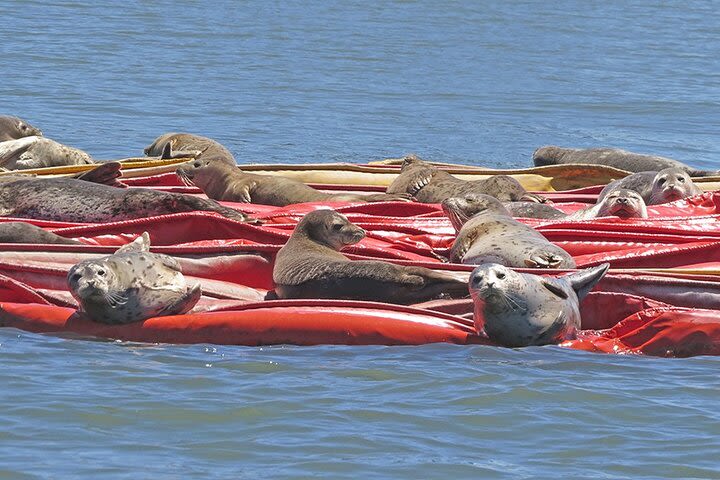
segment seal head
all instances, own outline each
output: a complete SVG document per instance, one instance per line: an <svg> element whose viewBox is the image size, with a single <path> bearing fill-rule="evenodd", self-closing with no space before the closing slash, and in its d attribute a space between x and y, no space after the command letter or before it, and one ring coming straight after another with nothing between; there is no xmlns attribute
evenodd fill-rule
<svg viewBox="0 0 720 480"><path fill-rule="evenodd" d="M648 203L652 205L666 203L685 198L703 193L694 183L688 174L683 170L679 168L668 168L658 172L653 180Z"/></svg>
<svg viewBox="0 0 720 480"><path fill-rule="evenodd" d="M647 208L644 200L637 192L627 189L619 189L608 194L598 206L598 212L596 216L600 217L605 216L616 216L622 218L648 218Z"/></svg>
<svg viewBox="0 0 720 480"><path fill-rule="evenodd" d="M0 142L19 139L30 136L41 136L43 135L42 131L17 117L13 116L6 116L0 115Z"/></svg>
<svg viewBox="0 0 720 480"><path fill-rule="evenodd" d="M474 304L474 321L478 332L484 332L491 339L502 345L509 347L554 344L574 338L581 327L580 302L609 269L609 263L556 278L520 273L496 264L482 264L472 271L469 282L469 288Z"/></svg>

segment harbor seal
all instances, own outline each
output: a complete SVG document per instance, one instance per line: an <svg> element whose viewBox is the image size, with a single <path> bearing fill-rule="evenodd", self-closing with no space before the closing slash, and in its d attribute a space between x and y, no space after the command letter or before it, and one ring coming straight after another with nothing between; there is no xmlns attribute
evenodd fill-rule
<svg viewBox="0 0 720 480"><path fill-rule="evenodd" d="M67 282L71 293L91 320L107 324L125 324L142 321L152 317L183 314L192 309L201 297L201 288L199 283L189 287L183 275L181 267L177 260L166 255L149 253L150 242L147 231L134 241L118 249L114 254L96 259L82 261L70 269L67 276Z"/></svg>
<svg viewBox="0 0 720 480"><path fill-rule="evenodd" d="M585 220L608 216L616 216L622 218L648 218L647 208L645 202L640 194L632 190L619 188L612 191L591 207L577 211L567 216L566 219L571 220Z"/></svg>
<svg viewBox="0 0 720 480"><path fill-rule="evenodd" d="M77 245L82 243L72 239L63 237L26 222L4 222L0 224L0 243L16 243L39 244L73 244Z"/></svg>
<svg viewBox="0 0 720 480"><path fill-rule="evenodd" d="M513 347L554 344L574 338L581 327L580 302L608 270L609 264L605 263L599 266L583 270L556 278L519 273L501 265L493 264L480 265L472 272L469 282L469 288L474 304L474 321L478 332L484 332L491 339L504 346Z"/></svg>
<svg viewBox="0 0 720 480"><path fill-rule="evenodd" d="M0 143L0 166L12 170L17 170L58 166L92 164L96 162L84 151L64 145L45 137L35 136L30 136Z"/></svg>
<svg viewBox="0 0 720 480"><path fill-rule="evenodd" d="M277 176L252 174L241 171L236 165L230 165L217 158L206 159L202 158L177 168L176 174L187 184L192 184L203 190L208 197L217 200L268 205L281 207L293 204L309 202L349 202L410 201L410 196L406 194L379 194L327 193L319 191L301 182L288 178Z"/></svg>
<svg viewBox="0 0 720 480"><path fill-rule="evenodd" d="M450 253L450 262L468 264L497 263L511 267L552 268L575 268L575 262L569 254L549 241L534 229L510 217L506 208L496 199L486 195L473 194L446 199L442 204L443 209L458 233Z"/></svg>
<svg viewBox="0 0 720 480"><path fill-rule="evenodd" d="M14 140L30 136L41 136L43 135L42 131L17 117L11 116L0 115L0 142Z"/></svg>
<svg viewBox="0 0 720 480"><path fill-rule="evenodd" d="M389 186L386 191L391 194L404 193L411 195L421 203L440 203L447 198L459 196L469 193L477 193L489 195L505 202L524 200L540 202L546 201L541 197L527 192L518 181L508 175L495 175L483 180L471 181L462 180L415 157L409 156L404 159L400 173Z"/></svg>
<svg viewBox="0 0 720 480"><path fill-rule="evenodd" d="M690 177L684 170L674 167L655 172L641 172L630 175L622 179L616 180L607 185L601 192L598 199L600 201L612 192L619 189L628 189L639 193L647 205L656 205L694 196L702 193L701 189L695 185Z"/></svg>
<svg viewBox="0 0 720 480"><path fill-rule="evenodd" d="M455 278L452 274L438 272L422 267L396 265L388 262L371 260L352 261L339 252L342 247L359 242L365 235L364 230L348 221L346 217L331 209L310 211L297 225L290 238L277 254L273 270L276 296L281 299L298 298L350 299L402 304L418 303L445 295L467 297L466 281Z"/></svg>
<svg viewBox="0 0 720 480"><path fill-rule="evenodd" d="M652 155L639 154L616 148L598 148L582 149L566 148L555 146L544 146L535 150L532 157L535 166L540 166L564 164L593 164L609 166L635 173L650 171L658 171L668 168L679 168L692 176L700 176L717 175L719 172L700 170L673 159Z"/></svg>
<svg viewBox="0 0 720 480"><path fill-rule="evenodd" d="M7 216L70 222L93 223L106 223L181 212L198 211L212 211L234 220L245 222L258 222L242 212L223 206L212 200L177 193L165 192L144 188L122 189L72 178L56 178L15 177L0 182L0 216Z"/></svg>
<svg viewBox="0 0 720 480"><path fill-rule="evenodd" d="M206 137L187 133L181 133L171 132L158 137L147 147L143 150L146 156L158 156L164 159L189 157L204 158L216 158L230 165L236 165L236 160L230 151L217 141Z"/></svg>

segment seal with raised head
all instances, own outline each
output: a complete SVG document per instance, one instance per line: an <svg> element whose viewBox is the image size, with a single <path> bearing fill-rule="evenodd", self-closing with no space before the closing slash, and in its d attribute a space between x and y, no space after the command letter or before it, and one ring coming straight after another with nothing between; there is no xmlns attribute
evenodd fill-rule
<svg viewBox="0 0 720 480"><path fill-rule="evenodd" d="M43 136L42 131L17 117L11 116L0 115L0 142L14 140L30 136Z"/></svg>
<svg viewBox="0 0 720 480"><path fill-rule="evenodd" d="M655 172L641 172L630 175L622 179L616 180L607 185L601 192L598 199L598 203L612 192L621 189L626 189L638 192L647 205L656 205L694 196L702 193L701 189L695 185L690 177L684 170L674 167Z"/></svg>
<svg viewBox="0 0 720 480"><path fill-rule="evenodd" d="M177 260L166 255L149 253L150 242L147 231L134 241L118 249L114 254L96 259L82 261L70 269L67 276L68 287L82 309L93 321L109 324L124 324L142 321L152 317L183 314L192 309L201 297L201 288L199 284L189 286L183 276L181 267Z"/></svg>
<svg viewBox="0 0 720 480"><path fill-rule="evenodd" d="M604 165L636 173L650 171L658 171L668 168L679 168L693 176L700 176L717 175L719 172L700 170L673 159L652 155L640 154L616 148L596 148L582 149L566 148L555 146L544 146L535 150L533 154L534 165L539 166L567 164L583 164Z"/></svg>
<svg viewBox="0 0 720 480"><path fill-rule="evenodd" d="M258 222L247 215L237 210L223 206L212 200L178 193L164 192L146 188L123 189L73 178L41 178L20 176L0 181L0 216L7 216L69 222L102 223L127 220L180 212L199 211L212 211L234 220L245 222Z"/></svg>
<svg viewBox="0 0 720 480"><path fill-rule="evenodd" d="M445 295L456 297L467 296L467 283L449 273L444 273L421 267L396 265L388 262L373 260L352 261L339 252L341 248L358 242L366 235L364 230L348 221L346 217L332 210L324 209L310 212L299 222L286 244L277 253L273 270L276 297L283 299L298 298L350 299L405 304L418 303Z"/></svg>
<svg viewBox="0 0 720 480"><path fill-rule="evenodd" d="M158 137L147 147L143 150L146 156L158 156L164 159L189 157L204 158L216 158L230 165L236 165L236 160L230 151L220 143L207 137L186 133L171 132Z"/></svg>
<svg viewBox="0 0 720 480"><path fill-rule="evenodd" d="M12 170L71 165L82 165L95 163L89 154L81 150L61 144L46 137L34 136L28 136L16 140L12 140L0 143L0 166Z"/></svg>
<svg viewBox="0 0 720 480"><path fill-rule="evenodd" d="M555 344L575 338L577 332L581 327L580 302L609 269L608 263L596 267L583 270L556 278L520 273L498 264L484 264L477 267L470 276L469 288L474 304L474 321L478 332L484 332L491 339L502 345L509 347Z"/></svg>
<svg viewBox="0 0 720 480"><path fill-rule="evenodd" d="M615 216L622 218L648 218L647 208L645 202L640 194L632 190L620 188L612 191L592 206L575 212L567 216L566 219L571 220L583 220L594 219L598 217Z"/></svg>
<svg viewBox="0 0 720 480"><path fill-rule="evenodd" d="M175 172L186 184L192 184L202 189L208 197L216 200L269 205L282 207L293 204L309 202L349 202L410 201L410 196L406 194L381 194L328 193L322 192L294 179L277 176L252 174L241 171L236 165L230 165L217 158L206 159L202 158L183 165Z"/></svg>
<svg viewBox="0 0 720 480"><path fill-rule="evenodd" d="M466 264L497 263L511 267L552 268L575 268L575 262L567 252L552 243L534 229L512 218L506 208L495 198L480 194L470 194L463 196L446 199L442 204L443 209L458 233L451 249L450 261Z"/></svg>
<svg viewBox="0 0 720 480"><path fill-rule="evenodd" d="M542 197L528 193L515 178L505 175L494 175L486 179L474 181L468 181L460 179L436 167L413 156L404 158L400 173L388 187L386 191L393 194L404 193L411 195L421 203L439 203L448 198L460 196L470 193L476 193L490 195L504 202L524 200L540 202L546 201Z"/></svg>
<svg viewBox="0 0 720 480"><path fill-rule="evenodd" d="M63 237L26 222L4 222L0 224L0 243L16 243L39 244L80 244L81 242L68 238Z"/></svg>

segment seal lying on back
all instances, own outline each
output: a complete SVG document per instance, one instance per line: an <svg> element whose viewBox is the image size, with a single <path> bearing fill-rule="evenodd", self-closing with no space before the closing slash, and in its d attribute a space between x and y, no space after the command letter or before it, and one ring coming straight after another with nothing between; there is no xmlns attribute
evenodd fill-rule
<svg viewBox="0 0 720 480"><path fill-rule="evenodd" d="M5 222L0 224L0 243L17 243L40 244L81 244L78 241L60 236L28 223L24 222Z"/></svg>
<svg viewBox="0 0 720 480"><path fill-rule="evenodd" d="M569 254L549 241L534 229L510 217L508 210L495 198L480 194L470 194L465 196L446 199L442 204L443 209L451 221L458 234L451 250L450 261L467 264L496 263L511 267L554 268L575 268L575 262Z"/></svg>
<svg viewBox="0 0 720 480"><path fill-rule="evenodd" d="M14 140L30 136L42 136L42 131L17 117L0 115L0 142Z"/></svg>
<svg viewBox="0 0 720 480"><path fill-rule="evenodd" d="M416 303L432 299L441 295L468 296L466 283L450 275L419 267L395 265L385 261L352 261L339 252L342 247L359 242L366 235L364 230L348 221L346 217L332 210L317 210L307 214L298 224L287 243L279 251L276 257L273 272L276 296L282 299L299 298L351 299L405 304Z"/></svg>
<svg viewBox="0 0 720 480"><path fill-rule="evenodd" d="M613 181L602 190L597 201L600 201L612 192L621 189L633 190L641 196L647 205L656 205L694 196L703 192L696 186L686 172L678 168L668 168L657 172L641 172L630 175L622 179Z"/></svg>
<svg viewBox="0 0 720 480"><path fill-rule="evenodd" d="M597 203L591 207L574 212L566 217L569 220L582 220L593 219L598 217L615 216L622 218L648 218L646 205L642 197L637 192L627 189L615 189L603 198L599 199Z"/></svg>
<svg viewBox="0 0 720 480"><path fill-rule="evenodd" d="M334 194L321 192L301 182L289 178L267 175L260 175L243 172L234 165L230 165L216 158L210 159L198 159L177 169L176 173L186 184L190 183L202 189L208 197L217 200L268 205L281 207L293 204L309 202L345 202L410 201L410 195L398 194Z"/></svg>
<svg viewBox="0 0 720 480"><path fill-rule="evenodd" d="M415 157L411 156L405 158L401 168L401 172L387 189L387 193L406 193L416 198L419 202L428 203L440 203L447 198L459 196L470 193L477 193L489 195L505 202L524 200L543 202L542 197L528 193L517 180L509 176L503 175L495 175L487 179L474 181L462 180Z"/></svg>
<svg viewBox="0 0 720 480"><path fill-rule="evenodd" d="M124 324L146 320L152 317L183 314L192 309L201 297L201 288L199 284L189 287L181 272L181 267L177 260L166 255L149 253L149 235L145 232L141 237L117 250L114 254L97 259L82 261L70 269L67 276L68 286L74 298L79 302L81 308L93 321L109 324Z"/></svg>
<svg viewBox="0 0 720 480"><path fill-rule="evenodd" d="M159 156L164 159L169 158L180 158L189 156L199 158L215 158L230 165L236 165L235 159L231 152L220 143L207 137L186 133L177 133L173 132L162 135L155 139L153 143L144 149L145 156Z"/></svg>
<svg viewBox="0 0 720 480"><path fill-rule="evenodd" d="M45 137L33 136L23 137L23 138L0 143L0 166L12 170L16 170L57 166L91 164L95 163L87 153L81 150L61 144Z"/></svg>
<svg viewBox="0 0 720 480"><path fill-rule="evenodd" d="M0 216L7 216L70 222L103 223L141 218L158 215L192 211L212 211L237 221L256 221L239 211L225 207L212 200L177 193L163 192L145 188L122 189L72 178L53 178L16 177L0 182Z"/></svg>
<svg viewBox="0 0 720 480"><path fill-rule="evenodd" d="M700 176L715 175L719 172L705 171L696 169L676 160L659 156L640 154L614 148L600 148L582 149L564 148L556 146L546 146L537 148L533 154L533 161L536 166L540 166L564 164L593 164L604 165L632 172L659 171L668 168L679 168L693 176Z"/></svg>
<svg viewBox="0 0 720 480"><path fill-rule="evenodd" d="M609 267L608 263L556 278L519 273L498 264L486 264L478 266L470 275L469 288L474 304L474 321L478 332L484 331L489 338L507 347L519 347L552 344L575 338L577 332L581 327L580 302L600 279L605 275Z"/></svg>

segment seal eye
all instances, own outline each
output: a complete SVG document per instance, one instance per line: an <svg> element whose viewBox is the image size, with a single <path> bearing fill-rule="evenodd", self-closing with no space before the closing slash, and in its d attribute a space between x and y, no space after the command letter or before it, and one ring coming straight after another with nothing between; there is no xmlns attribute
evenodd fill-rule
<svg viewBox="0 0 720 480"><path fill-rule="evenodd" d="M502 272L500 272L496 274L496 276L497 278L502 280L503 279L506 277L506 274Z"/></svg>
<svg viewBox="0 0 720 480"><path fill-rule="evenodd" d="M102 270L98 270L97 273L98 275L103 276L105 275L105 271L101 269Z"/></svg>
<svg viewBox="0 0 720 480"><path fill-rule="evenodd" d="M338 223L336 223L332 225L332 230L336 232L340 231L342 229L343 225Z"/></svg>
<svg viewBox="0 0 720 480"><path fill-rule="evenodd" d="M679 177L677 178L678 182L683 183L685 182L685 178L683 177Z"/></svg>
<svg viewBox="0 0 720 480"><path fill-rule="evenodd" d="M664 178L662 178L658 180L658 184L661 186L665 184L666 183L666 179Z"/></svg>
<svg viewBox="0 0 720 480"><path fill-rule="evenodd" d="M193 165L194 168L200 168L202 165L202 163L198 161L196 162L194 162Z"/></svg>
<svg viewBox="0 0 720 480"><path fill-rule="evenodd" d="M81 274L76 273L71 276L71 281L72 281L76 282L80 280L82 276Z"/></svg>

